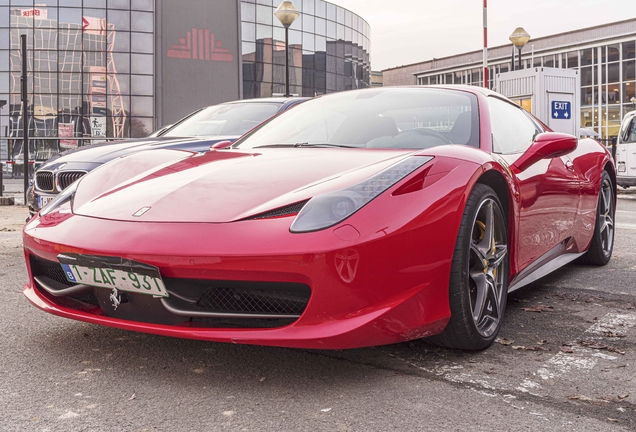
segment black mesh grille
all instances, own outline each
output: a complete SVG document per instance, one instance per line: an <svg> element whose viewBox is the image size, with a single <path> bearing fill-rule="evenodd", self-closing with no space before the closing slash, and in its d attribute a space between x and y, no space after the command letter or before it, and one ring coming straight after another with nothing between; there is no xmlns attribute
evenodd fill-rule
<svg viewBox="0 0 636 432"><path fill-rule="evenodd" d="M172 303L172 306L184 310L236 313L282 315L290 315L290 318L189 318L175 317L160 305L158 300L142 294L127 293L126 295L138 297L144 301L137 301L135 308L120 312L121 308L117 310L118 318L147 322L147 316L158 317L153 322L171 324L179 323L186 319L205 327L268 328L290 324L303 312L307 305L311 294L311 288L305 284L286 282L215 281L211 280L163 278L170 295L166 300ZM99 288L75 293L60 297L51 297L51 300L63 306L83 310L90 310L95 306L100 306L100 298L108 304L107 292ZM33 276L46 277L68 288L77 284L68 281L59 262L53 261L30 255L30 263ZM112 316L115 313L108 309Z"/></svg>
<svg viewBox="0 0 636 432"><path fill-rule="evenodd" d="M231 288L222 286L210 289L204 293L197 303L198 306L211 310L233 312L284 314L301 314L305 308L309 297L300 293L296 294L288 293L280 293L263 290L246 288Z"/></svg>
<svg viewBox="0 0 636 432"><path fill-rule="evenodd" d="M85 175L86 173L82 171L64 171L57 174L57 182L60 190L63 190L78 179Z"/></svg>
<svg viewBox="0 0 636 432"><path fill-rule="evenodd" d="M68 286L72 286L77 284L68 281L61 266L58 262L51 261L32 255L30 257L30 262L33 276L45 276L55 281Z"/></svg>
<svg viewBox="0 0 636 432"><path fill-rule="evenodd" d="M55 190L54 185L54 177L52 172L44 171L46 172L36 172L36 188L41 191L53 192Z"/></svg>
<svg viewBox="0 0 636 432"><path fill-rule="evenodd" d="M97 298L93 293L94 292L86 292L84 293L80 293L73 295L69 296L69 297L82 302L90 304L96 306L100 306L100 304Z"/></svg>
<svg viewBox="0 0 636 432"><path fill-rule="evenodd" d="M247 218L249 220L271 218L279 217L296 214L304 207L308 200L306 200L288 206L279 208Z"/></svg>

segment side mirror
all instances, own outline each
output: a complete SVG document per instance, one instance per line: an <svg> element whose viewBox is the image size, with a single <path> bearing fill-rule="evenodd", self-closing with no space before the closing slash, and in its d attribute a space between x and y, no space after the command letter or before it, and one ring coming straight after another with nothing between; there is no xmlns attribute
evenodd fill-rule
<svg viewBox="0 0 636 432"><path fill-rule="evenodd" d="M216 143L210 146L210 150L217 150L224 149L232 145L234 143L233 142L228 140L224 140Z"/></svg>
<svg viewBox="0 0 636 432"><path fill-rule="evenodd" d="M572 135L562 133L550 132L546 132L536 136L534 141L531 145L512 165L518 172L522 172L534 164L543 159L549 159L565 155L575 150L578 145L578 139Z"/></svg>

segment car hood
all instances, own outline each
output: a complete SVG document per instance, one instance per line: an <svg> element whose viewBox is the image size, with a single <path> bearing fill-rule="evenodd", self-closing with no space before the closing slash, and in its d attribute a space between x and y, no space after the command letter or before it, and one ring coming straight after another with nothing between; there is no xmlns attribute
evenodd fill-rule
<svg viewBox="0 0 636 432"><path fill-rule="evenodd" d="M207 151L211 145L221 141L228 140L234 142L239 136L216 136L212 137L184 137L180 138L168 137L158 137L133 139L117 142L102 143L78 148L64 152L57 156L50 159L38 169L53 170L60 168L64 164L72 166L76 166L81 168L81 165L87 164L93 167L110 161L116 158L130 154L138 151L154 149L168 148L181 149L195 151Z"/></svg>
<svg viewBox="0 0 636 432"><path fill-rule="evenodd" d="M342 188L362 180L416 152L405 150L381 150L297 148L292 149L270 148L250 151L222 150L195 154L181 151L161 150L134 154L116 161L92 172L81 180L74 199L73 213L85 216L116 220L147 222L212 222L219 223L239 220L306 200L315 195Z"/></svg>

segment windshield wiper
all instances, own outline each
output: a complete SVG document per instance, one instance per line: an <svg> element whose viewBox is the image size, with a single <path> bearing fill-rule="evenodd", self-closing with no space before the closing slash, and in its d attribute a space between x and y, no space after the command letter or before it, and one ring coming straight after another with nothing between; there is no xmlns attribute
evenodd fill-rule
<svg viewBox="0 0 636 432"><path fill-rule="evenodd" d="M354 146L341 144L321 143L312 143L305 142L301 143L287 143L273 144L254 147L255 148L279 147L324 147L345 148L358 148L358 146Z"/></svg>

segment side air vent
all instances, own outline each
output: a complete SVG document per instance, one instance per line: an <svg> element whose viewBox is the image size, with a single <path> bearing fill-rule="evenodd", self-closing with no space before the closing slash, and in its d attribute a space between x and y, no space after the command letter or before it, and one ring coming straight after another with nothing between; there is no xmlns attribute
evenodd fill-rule
<svg viewBox="0 0 636 432"><path fill-rule="evenodd" d="M270 218L274 218L288 216L296 214L304 207L308 200L306 200L294 204L276 209L263 213L253 216L246 218L245 220L265 219Z"/></svg>

